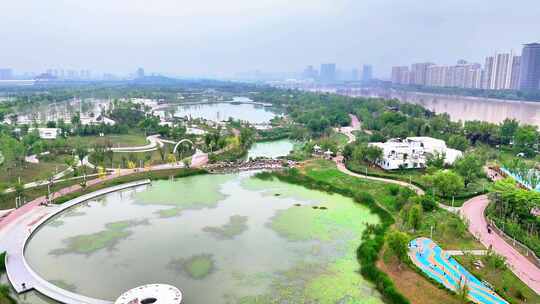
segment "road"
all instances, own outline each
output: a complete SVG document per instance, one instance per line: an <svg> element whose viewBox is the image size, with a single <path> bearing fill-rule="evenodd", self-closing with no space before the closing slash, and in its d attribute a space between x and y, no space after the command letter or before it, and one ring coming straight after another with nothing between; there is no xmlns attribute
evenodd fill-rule
<svg viewBox="0 0 540 304"><path fill-rule="evenodd" d="M515 249L496 233L488 233L486 219L484 215L485 210L489 203L487 195L481 195L468 200L461 209L462 216L466 219L469 224L469 232L473 235L487 248L491 247L494 252L506 258L506 262L510 269L527 285L537 293L540 294L540 269Z"/></svg>

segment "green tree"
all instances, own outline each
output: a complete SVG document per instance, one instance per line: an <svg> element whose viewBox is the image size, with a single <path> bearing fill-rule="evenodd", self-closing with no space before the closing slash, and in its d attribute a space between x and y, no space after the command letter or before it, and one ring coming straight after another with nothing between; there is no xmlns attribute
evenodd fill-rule
<svg viewBox="0 0 540 304"><path fill-rule="evenodd" d="M244 148L249 148L253 142L254 140L254 133L253 129L249 128L242 128L240 131L240 145Z"/></svg>
<svg viewBox="0 0 540 304"><path fill-rule="evenodd" d="M454 169L463 179L465 188L469 186L468 185L482 175L483 171L482 171L484 163L482 159L475 154L470 153L463 156L465 157L460 158L456 161L454 165Z"/></svg>
<svg viewBox="0 0 540 304"><path fill-rule="evenodd" d="M417 197L418 202L422 207L423 210L428 212L436 209L437 205L436 199L431 195L425 195Z"/></svg>
<svg viewBox="0 0 540 304"><path fill-rule="evenodd" d="M401 262L405 262L407 260L408 246L409 238L407 234L396 230L393 230L387 235L386 240L389 249Z"/></svg>
<svg viewBox="0 0 540 304"><path fill-rule="evenodd" d="M83 161L84 159L89 153L88 147L81 142L78 142L76 145L75 152L79 159L80 164L81 166L83 165Z"/></svg>
<svg viewBox="0 0 540 304"><path fill-rule="evenodd" d="M77 127L80 126L81 123L80 112L76 112L71 118L71 124Z"/></svg>
<svg viewBox="0 0 540 304"><path fill-rule="evenodd" d="M163 163L164 162L165 162L166 155L168 154L168 150L166 146L167 145L161 146L158 145L158 152Z"/></svg>
<svg viewBox="0 0 540 304"><path fill-rule="evenodd" d="M506 118L500 126L500 134L502 143L507 145L508 144L512 141L519 126L518 120Z"/></svg>
<svg viewBox="0 0 540 304"><path fill-rule="evenodd" d="M469 146L469 142L467 138L465 136L459 135L451 135L448 141L448 146L451 148L456 149L462 151L466 151L466 150Z"/></svg>
<svg viewBox="0 0 540 304"><path fill-rule="evenodd" d="M533 157L535 154L535 148L538 143L539 138L539 134L536 127L529 125L524 126L520 126L517 130L515 134L514 143L516 150L516 152L521 153L525 153L529 157Z"/></svg>
<svg viewBox="0 0 540 304"><path fill-rule="evenodd" d="M448 170L440 170L428 178L432 178L432 183L436 190L444 197L452 196L459 194L459 192L463 190L464 186L464 182L460 175L456 174L454 171Z"/></svg>
<svg viewBox="0 0 540 304"><path fill-rule="evenodd" d="M364 161L372 163L379 159L383 156L383 150L380 148L375 146L371 146L364 143L361 144L356 146L353 151L352 153L352 157L355 161L360 162Z"/></svg>
<svg viewBox="0 0 540 304"><path fill-rule="evenodd" d="M428 154L426 166L434 168L441 169L445 167L445 164L446 154L444 153L435 152L434 154Z"/></svg>
<svg viewBox="0 0 540 304"><path fill-rule="evenodd" d="M421 205L417 204L414 204L410 209L408 212L407 222L409 227L410 227L414 230L420 229L423 213Z"/></svg>

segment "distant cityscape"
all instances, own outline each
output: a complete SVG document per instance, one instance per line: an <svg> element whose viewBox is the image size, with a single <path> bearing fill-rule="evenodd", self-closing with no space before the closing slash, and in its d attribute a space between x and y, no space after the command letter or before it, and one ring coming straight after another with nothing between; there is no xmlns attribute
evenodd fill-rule
<svg viewBox="0 0 540 304"><path fill-rule="evenodd" d="M92 71L88 69L82 69L78 70L74 69L52 68L47 69L45 72L39 73L32 72L28 73L16 74L12 68L0 68L0 81L17 83L18 80L25 81L35 80L38 81L79 81L102 80L120 80L141 78L145 77L145 70L141 68L136 69L135 72L125 75L118 75L110 73L92 73Z"/></svg>
<svg viewBox="0 0 540 304"><path fill-rule="evenodd" d="M512 50L508 53L496 53L491 56L487 56L483 66L479 63L470 63L465 60L459 60L456 65L439 65L430 62L416 63L409 66L395 66L392 68L391 79L392 84L407 85L415 85L433 87L451 87L475 89L498 90L536 90L540 89L540 43L531 43L524 45L521 55L515 54Z"/></svg>
<svg viewBox="0 0 540 304"><path fill-rule="evenodd" d="M524 45L520 54L513 51L497 53L486 57L484 63L469 62L462 59L457 61L455 65L441 65L431 62L424 62L414 63L409 66L392 66L390 79L381 79L394 85L494 90L510 90L533 91L540 89L540 43L530 43ZM307 65L302 72L265 72L258 70L247 72L237 73L229 79L244 81L255 81L295 83L299 85L308 85L312 83L326 85L349 83L367 84L374 80L374 67L370 64L342 69L335 63L321 63L318 68L314 65ZM140 79L149 76L156 76L161 75L156 73L146 74L144 68L140 67L126 75L120 75L109 73L94 73L88 69L77 69L50 68L40 73L28 73L16 74L12 68L0 68L0 84L32 84L36 81L92 81L97 80L110 81Z"/></svg>

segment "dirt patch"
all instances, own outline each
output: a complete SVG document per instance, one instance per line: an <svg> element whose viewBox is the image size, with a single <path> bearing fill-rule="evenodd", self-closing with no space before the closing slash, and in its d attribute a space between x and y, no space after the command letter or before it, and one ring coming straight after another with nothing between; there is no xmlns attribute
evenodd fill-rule
<svg viewBox="0 0 540 304"><path fill-rule="evenodd" d="M386 263L382 258L377 262L377 266L383 271L388 274L396 286L397 289L414 304L431 304L435 303L458 304L461 302L446 291L439 288L417 273L406 265L401 265L401 271L398 267L398 263L392 258Z"/></svg>

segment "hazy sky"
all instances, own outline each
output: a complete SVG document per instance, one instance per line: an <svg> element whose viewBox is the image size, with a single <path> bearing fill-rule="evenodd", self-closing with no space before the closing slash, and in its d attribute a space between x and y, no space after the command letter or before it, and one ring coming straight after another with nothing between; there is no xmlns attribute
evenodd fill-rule
<svg viewBox="0 0 540 304"><path fill-rule="evenodd" d="M297 71L309 64L318 65L322 62L336 62L340 68L348 68L366 63L374 64L376 76L388 76L392 65L407 64L417 61L431 61L448 65L461 58L481 62L485 56L496 51L520 50L522 43L540 41L540 0L247 0L0 0L0 67L11 67L18 71L42 71L48 68L87 68L94 71L124 73L133 71L141 65L149 72L158 72L189 76L214 75L230 75L237 72L259 69L263 71Z"/></svg>

